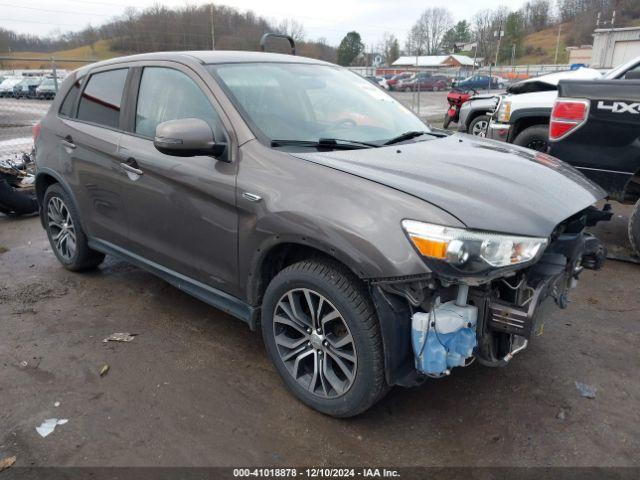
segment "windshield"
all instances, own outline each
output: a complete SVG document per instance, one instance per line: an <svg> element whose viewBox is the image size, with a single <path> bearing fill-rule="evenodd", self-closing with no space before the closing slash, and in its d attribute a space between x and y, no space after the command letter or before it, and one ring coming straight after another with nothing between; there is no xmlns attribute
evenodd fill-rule
<svg viewBox="0 0 640 480"><path fill-rule="evenodd" d="M54 79L46 78L48 79L43 80L40 85L42 87L53 87L55 86Z"/></svg>
<svg viewBox="0 0 640 480"><path fill-rule="evenodd" d="M304 64L265 63L210 65L209 69L226 89L257 136L264 141L279 139L316 142L322 139L341 139L360 142L381 143L409 131L428 131L426 125L406 108L375 85L345 69L331 66Z"/></svg>

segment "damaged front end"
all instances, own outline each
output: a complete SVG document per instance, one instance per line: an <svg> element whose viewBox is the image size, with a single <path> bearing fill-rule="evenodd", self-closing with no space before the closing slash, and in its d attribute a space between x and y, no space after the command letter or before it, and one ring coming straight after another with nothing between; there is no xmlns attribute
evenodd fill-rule
<svg viewBox="0 0 640 480"><path fill-rule="evenodd" d="M526 348L531 338L542 333L545 319L553 307L567 308L570 290L576 287L581 272L585 269L600 270L606 257L606 248L597 238L585 232L586 228L611 217L608 205L602 210L590 207L564 221L545 239L499 235L471 232L466 232L463 237L442 227L438 229L426 228L411 223L406 227L408 235L431 269L431 275L401 279L379 279L371 283L375 302L381 319L387 365L387 381L391 384L412 385L427 377L444 377L455 367L466 366L476 360L486 366L504 366L519 352Z"/></svg>

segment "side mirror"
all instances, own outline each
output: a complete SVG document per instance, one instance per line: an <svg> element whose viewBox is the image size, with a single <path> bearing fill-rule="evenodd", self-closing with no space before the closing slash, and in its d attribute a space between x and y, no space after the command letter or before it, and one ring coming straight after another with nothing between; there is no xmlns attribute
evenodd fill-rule
<svg viewBox="0 0 640 480"><path fill-rule="evenodd" d="M640 69L635 69L627 72L624 77L625 80L640 80Z"/></svg>
<svg viewBox="0 0 640 480"><path fill-rule="evenodd" d="M201 119L195 118L184 118L180 119L165 121L157 125L155 134L154 145L157 150L167 155L185 157L204 155L220 157L226 152L226 143L216 143L213 132L208 123Z"/></svg>

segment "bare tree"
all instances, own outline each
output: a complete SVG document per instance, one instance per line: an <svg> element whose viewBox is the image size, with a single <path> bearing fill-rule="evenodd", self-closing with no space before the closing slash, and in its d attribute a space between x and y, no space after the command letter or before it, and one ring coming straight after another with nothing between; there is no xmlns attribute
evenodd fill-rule
<svg viewBox="0 0 640 480"><path fill-rule="evenodd" d="M390 65L399 57L399 43L395 35L385 32L381 41L378 45L377 49L384 57L387 64Z"/></svg>
<svg viewBox="0 0 640 480"><path fill-rule="evenodd" d="M303 25L299 22L294 19L284 19L278 24L277 30L279 33L291 36L296 42L300 42L304 41L305 37L305 31Z"/></svg>
<svg viewBox="0 0 640 480"><path fill-rule="evenodd" d="M448 9L440 7L434 7L425 10L411 29L407 41L407 50L411 50L410 54L422 54L433 55L440 52L444 35L453 26L453 17Z"/></svg>
<svg viewBox="0 0 640 480"><path fill-rule="evenodd" d="M525 20L531 31L539 31L549 26L551 19L551 5L549 0L532 0L525 3L524 10Z"/></svg>

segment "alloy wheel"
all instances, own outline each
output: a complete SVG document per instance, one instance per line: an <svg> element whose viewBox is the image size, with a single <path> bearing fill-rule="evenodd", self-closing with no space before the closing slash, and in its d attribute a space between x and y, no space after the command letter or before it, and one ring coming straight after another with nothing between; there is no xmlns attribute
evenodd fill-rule
<svg viewBox="0 0 640 480"><path fill-rule="evenodd" d="M528 143L527 142L526 148L537 151L542 152L546 152L548 145L546 141L542 139L537 138L533 139Z"/></svg>
<svg viewBox="0 0 640 480"><path fill-rule="evenodd" d="M279 300L275 309L273 323L273 330L276 347L280 358L293 378L304 388L313 394L323 398L335 398L345 394L354 383L357 366L357 357L354 339L345 320L336 307L325 297L316 291L305 288L298 288L287 291Z"/></svg>
<svg viewBox="0 0 640 480"><path fill-rule="evenodd" d="M76 230L69 210L61 198L57 196L54 196L49 199L47 206L47 215L48 227L52 241L57 252L64 260L70 261L76 253Z"/></svg>
<svg viewBox="0 0 640 480"><path fill-rule="evenodd" d="M488 126L488 121L482 120L477 122L476 122L472 130L472 135L481 137L485 137L486 135L487 130Z"/></svg>

